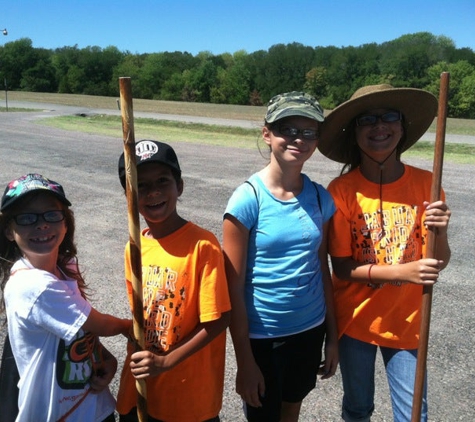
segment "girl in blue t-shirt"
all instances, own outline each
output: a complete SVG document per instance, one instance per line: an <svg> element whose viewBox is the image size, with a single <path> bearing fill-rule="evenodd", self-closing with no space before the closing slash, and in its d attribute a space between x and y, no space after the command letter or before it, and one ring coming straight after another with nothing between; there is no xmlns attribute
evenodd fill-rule
<svg viewBox="0 0 475 422"><path fill-rule="evenodd" d="M337 336L333 305L332 285L328 265L326 239L328 222L335 210L332 198L322 186L311 181L302 171L303 165L312 155L317 147L320 124L324 121L323 111L316 99L302 92L291 92L275 96L270 100L262 131L263 139L270 149L270 163L236 189L229 201L224 215L223 230L223 243L232 308L231 332L237 363L236 389L245 403L247 421L298 421L302 401L315 386L318 372L324 380L334 374L338 365ZM325 360L321 365L322 347L325 339Z"/></svg>

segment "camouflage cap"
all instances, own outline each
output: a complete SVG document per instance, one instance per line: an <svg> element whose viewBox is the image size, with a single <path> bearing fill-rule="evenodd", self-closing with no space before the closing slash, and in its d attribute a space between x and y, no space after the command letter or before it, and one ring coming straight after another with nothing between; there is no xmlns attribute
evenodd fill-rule
<svg viewBox="0 0 475 422"><path fill-rule="evenodd" d="M272 123L283 118L293 116L299 116L306 117L319 122L324 122L324 115L323 110L316 98L304 92L295 91L281 94L275 96L269 101L265 118L265 123Z"/></svg>

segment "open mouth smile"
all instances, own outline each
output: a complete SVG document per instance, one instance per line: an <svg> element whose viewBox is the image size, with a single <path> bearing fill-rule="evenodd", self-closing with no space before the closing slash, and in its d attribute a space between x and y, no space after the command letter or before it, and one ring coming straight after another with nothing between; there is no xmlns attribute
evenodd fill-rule
<svg viewBox="0 0 475 422"><path fill-rule="evenodd" d="M53 235L49 236L47 236L34 238L30 238L31 242L40 244L41 243L47 243L54 239L56 237Z"/></svg>
<svg viewBox="0 0 475 422"><path fill-rule="evenodd" d="M389 134L385 134L383 135L379 135L371 136L370 139L374 141L384 141L390 138L392 136Z"/></svg>
<svg viewBox="0 0 475 422"><path fill-rule="evenodd" d="M164 206L166 202L164 201L161 202L152 204L148 204L147 207L148 208L152 209L156 209Z"/></svg>

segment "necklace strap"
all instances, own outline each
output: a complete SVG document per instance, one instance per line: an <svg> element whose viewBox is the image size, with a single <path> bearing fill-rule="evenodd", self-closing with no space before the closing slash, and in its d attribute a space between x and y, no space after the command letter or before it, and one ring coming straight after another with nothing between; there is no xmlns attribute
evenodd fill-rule
<svg viewBox="0 0 475 422"><path fill-rule="evenodd" d="M384 221L383 214L383 174L384 166L385 162L389 159L396 150L397 149L397 145L384 160L380 162L372 157L360 148L360 151L365 155L371 160L379 165L380 172L379 175L379 213L380 225L381 231L379 237L378 235L378 240L381 240L385 235Z"/></svg>

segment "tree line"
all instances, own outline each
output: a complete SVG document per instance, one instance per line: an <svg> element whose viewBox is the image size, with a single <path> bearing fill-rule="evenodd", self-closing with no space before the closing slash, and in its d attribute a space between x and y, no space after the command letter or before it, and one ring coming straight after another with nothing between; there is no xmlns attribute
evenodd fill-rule
<svg viewBox="0 0 475 422"><path fill-rule="evenodd" d="M448 113L450 117L475 118L475 52L469 48L457 48L451 38L421 32L402 36L389 42L365 44L357 47L310 47L299 43L275 44L268 49L249 53L243 50L216 55L203 51L194 56L187 52L167 52L136 54L111 46L104 48L93 46L82 48L66 46L52 50L33 47L31 38L23 38L0 46L0 80L6 81L9 90L113 96L119 96L118 77L130 76L134 98L178 101L250 105L263 105L276 93L302 89L316 96L324 108L331 109L349 98L359 87L370 84L389 83L394 86L426 89L438 96L440 73L446 71L451 72Z"/></svg>

